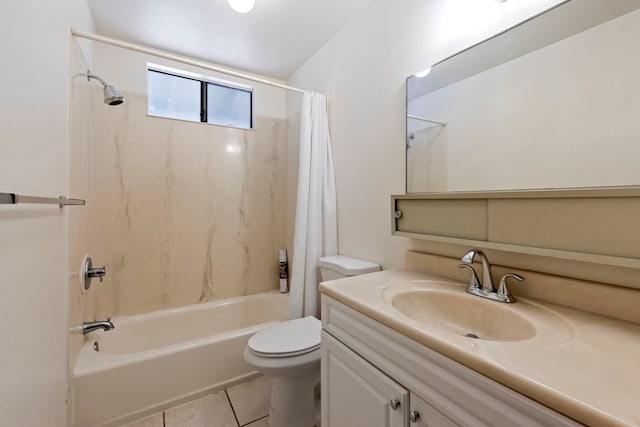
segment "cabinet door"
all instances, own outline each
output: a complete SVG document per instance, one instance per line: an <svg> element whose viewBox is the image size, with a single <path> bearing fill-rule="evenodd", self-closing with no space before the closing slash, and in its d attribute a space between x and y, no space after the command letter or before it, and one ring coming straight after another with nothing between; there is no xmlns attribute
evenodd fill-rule
<svg viewBox="0 0 640 427"><path fill-rule="evenodd" d="M405 427L408 401L408 393L405 389L327 333L323 331L322 336L322 356L321 360L322 372L321 400L322 410L321 417L322 427Z"/></svg>
<svg viewBox="0 0 640 427"><path fill-rule="evenodd" d="M409 414L410 421L409 426L412 427L456 427L457 425L451 420L438 411L429 404L411 393L410 399Z"/></svg>

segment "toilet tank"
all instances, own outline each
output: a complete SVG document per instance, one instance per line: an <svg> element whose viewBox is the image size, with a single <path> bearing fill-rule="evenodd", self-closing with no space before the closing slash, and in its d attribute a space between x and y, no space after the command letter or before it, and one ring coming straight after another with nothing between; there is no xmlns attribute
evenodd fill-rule
<svg viewBox="0 0 640 427"><path fill-rule="evenodd" d="M380 271L381 269L380 265L375 263L341 255L331 255L320 259L318 265L320 269L322 281L326 281L373 272Z"/></svg>

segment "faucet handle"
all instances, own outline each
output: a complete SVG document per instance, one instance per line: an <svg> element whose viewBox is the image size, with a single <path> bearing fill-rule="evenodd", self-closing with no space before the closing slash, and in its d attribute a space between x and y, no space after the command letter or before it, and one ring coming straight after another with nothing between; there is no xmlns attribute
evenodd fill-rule
<svg viewBox="0 0 640 427"><path fill-rule="evenodd" d="M464 263L458 264L458 268L467 268L471 270L471 277L468 286L469 289L480 289L481 285L476 272L472 265Z"/></svg>
<svg viewBox="0 0 640 427"><path fill-rule="evenodd" d="M106 274L106 266L102 266L104 267L93 268L89 267L87 271L87 273L88 277L92 278L97 277L99 278L100 282L103 282L103 278Z"/></svg>
<svg viewBox="0 0 640 427"><path fill-rule="evenodd" d="M525 280L521 275L510 273L505 275L501 278L497 292L497 296L504 302L514 302L515 300L511 295L507 286L507 278L513 278L519 281L523 281Z"/></svg>

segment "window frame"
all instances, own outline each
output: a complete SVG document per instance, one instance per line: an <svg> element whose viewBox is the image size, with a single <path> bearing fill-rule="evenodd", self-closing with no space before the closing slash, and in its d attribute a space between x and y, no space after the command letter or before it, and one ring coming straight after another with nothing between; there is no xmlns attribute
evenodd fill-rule
<svg viewBox="0 0 640 427"><path fill-rule="evenodd" d="M255 104L254 97L255 91L254 87L231 81L216 78L173 68L151 63L147 63L147 116L184 121L195 123L203 123L211 125L249 130L255 130ZM200 121L176 118L151 114L149 111L149 72L155 72L175 77L196 81L200 83ZM210 84L242 91L249 93L249 123L250 127L235 126L216 123L208 122L208 85Z"/></svg>

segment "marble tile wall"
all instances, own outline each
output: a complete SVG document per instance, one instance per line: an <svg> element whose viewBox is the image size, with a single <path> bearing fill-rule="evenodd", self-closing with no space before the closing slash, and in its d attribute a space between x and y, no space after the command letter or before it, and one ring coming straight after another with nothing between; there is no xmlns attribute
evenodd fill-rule
<svg viewBox="0 0 640 427"><path fill-rule="evenodd" d="M447 191L447 136L448 130L445 126L429 125L411 132L408 141L406 159L407 193L442 191Z"/></svg>
<svg viewBox="0 0 640 427"><path fill-rule="evenodd" d="M77 206L65 208L68 220L68 310L68 322L70 330L69 345L69 371L71 373L84 338L78 327L83 321L94 320L92 297L91 292L82 295L79 274L83 257L91 251L91 224L92 212L95 208L93 195L94 181L93 164L95 157L94 133L93 121L94 117L93 110L95 104L101 102L100 95L102 91L100 85L94 85L87 81L86 70L90 68L76 40L72 38L71 45L71 121L70 119L68 193L70 197L85 199L87 203L85 206Z"/></svg>
<svg viewBox="0 0 640 427"><path fill-rule="evenodd" d="M118 107L106 107L98 99L91 103L96 133L92 142L95 160L91 174L95 183L92 196L94 207L90 232L91 250L95 264L106 264L108 273L104 283L95 285L94 311L97 317L131 314L266 291L278 287L277 251L286 245L286 201L287 177L286 120L263 117L255 117L255 130L244 130L147 116L146 95L125 92L126 102Z"/></svg>

